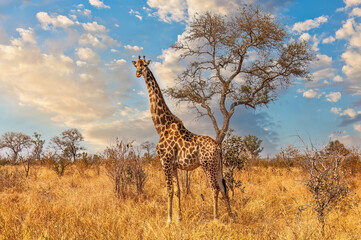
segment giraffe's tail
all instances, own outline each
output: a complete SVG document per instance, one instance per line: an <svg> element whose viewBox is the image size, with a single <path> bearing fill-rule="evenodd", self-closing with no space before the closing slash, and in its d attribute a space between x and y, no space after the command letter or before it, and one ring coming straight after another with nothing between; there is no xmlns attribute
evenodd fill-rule
<svg viewBox="0 0 361 240"><path fill-rule="evenodd" d="M220 163L219 169L220 169L219 173L221 181L220 184L220 188L223 193L227 195L227 187L226 182L223 176L223 169L222 156L223 158L222 154L222 150L220 150L220 158L219 165Z"/></svg>

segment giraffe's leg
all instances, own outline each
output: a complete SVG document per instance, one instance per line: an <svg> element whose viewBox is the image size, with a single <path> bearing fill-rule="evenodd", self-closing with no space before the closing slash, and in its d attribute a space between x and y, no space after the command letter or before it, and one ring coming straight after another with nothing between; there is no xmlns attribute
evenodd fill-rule
<svg viewBox="0 0 361 240"><path fill-rule="evenodd" d="M169 223L172 222L172 212L173 194L174 192L172 179L172 175L171 173L166 175L167 192L168 196L168 220L167 220Z"/></svg>
<svg viewBox="0 0 361 240"><path fill-rule="evenodd" d="M219 186L217 180L217 176L215 175L216 171L215 172L213 168L210 168L205 165L203 166L202 166L207 176L208 181L212 189L213 195L213 213L214 219L218 219L219 216L218 211L218 204Z"/></svg>
<svg viewBox="0 0 361 240"><path fill-rule="evenodd" d="M178 175L176 167L173 171L173 176L175 181L176 187L175 195L177 196L178 202L178 220L181 221L182 219L181 202L181 198L180 200L181 195L181 191L180 189Z"/></svg>
<svg viewBox="0 0 361 240"><path fill-rule="evenodd" d="M172 206L174 189L173 188L173 169L168 163L167 165L167 161L162 161L163 165L163 169L165 174L166 180L167 191L168 199L168 223L172 222Z"/></svg>
<svg viewBox="0 0 361 240"><path fill-rule="evenodd" d="M213 189L214 204L213 209L214 219L218 219L219 218L218 209L218 198L219 190L217 189Z"/></svg>
<svg viewBox="0 0 361 240"><path fill-rule="evenodd" d="M226 205L227 211L229 216L231 217L233 216L232 213L230 205L230 202L228 194L227 189L226 183L222 175L222 173L219 169L217 180L219 187Z"/></svg>

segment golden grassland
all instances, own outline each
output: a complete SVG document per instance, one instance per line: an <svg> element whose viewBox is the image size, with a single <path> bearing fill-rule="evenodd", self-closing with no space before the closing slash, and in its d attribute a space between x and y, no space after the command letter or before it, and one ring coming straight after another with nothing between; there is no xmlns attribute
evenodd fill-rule
<svg viewBox="0 0 361 240"><path fill-rule="evenodd" d="M282 169L255 167L245 170L238 177L243 183L244 193L237 189L231 203L232 209L237 215L234 221L228 217L223 201L220 201L220 220L213 220L212 211L212 196L203 172L199 168L192 176L191 194L182 196L183 222L177 222L176 210L173 224L166 224L167 214L167 199L164 176L158 163L145 166L148 175L144 194L129 193L126 199L118 199L114 194L112 184L102 167L99 177L94 169L88 169L84 172L79 172L73 165L63 177L58 177L54 171L43 166L34 168L29 178L10 188L3 189L0 193L0 239L323 239L315 213L309 208L298 215L298 206L312 202L312 197L300 180L305 179L304 174L298 169ZM325 239L361 239L361 206L359 202L361 191L360 178L355 177L353 184L353 192L351 200L343 203L329 214L326 221ZM9 171L22 170L19 166L5 166ZM200 196L201 192L204 196L204 202Z"/></svg>

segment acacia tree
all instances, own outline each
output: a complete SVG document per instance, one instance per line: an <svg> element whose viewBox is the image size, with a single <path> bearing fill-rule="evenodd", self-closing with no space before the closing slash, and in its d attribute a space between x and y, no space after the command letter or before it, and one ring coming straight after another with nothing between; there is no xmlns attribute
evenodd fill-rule
<svg viewBox="0 0 361 240"><path fill-rule="evenodd" d="M277 89L290 85L293 77L311 78L307 68L309 63L314 59L307 42L293 39L289 36L274 16L259 9L249 6L245 6L232 16L224 16L208 12L203 14L195 15L183 37L172 46L189 65L183 73L179 75L175 86L166 90L167 94L179 101L189 102L198 112L202 116L208 116L211 120L216 133L216 141L220 144L223 140L229 127L230 120L238 106L242 106L254 108L268 104L276 99L278 94ZM223 124L219 123L215 117L218 110L223 116Z"/></svg>
<svg viewBox="0 0 361 240"><path fill-rule="evenodd" d="M25 149L29 148L32 144L30 136L27 135L23 133L17 132L7 132L2 135L0 142L0 148L7 148L11 150L12 151L12 155L11 159L13 164L17 162L20 153Z"/></svg>
<svg viewBox="0 0 361 240"><path fill-rule="evenodd" d="M252 135L248 135L244 137L243 140L244 149L248 152L252 159L254 161L259 155L263 150L263 147L261 147L262 140L257 138L257 137Z"/></svg>
<svg viewBox="0 0 361 240"><path fill-rule="evenodd" d="M240 136L234 136L232 128L227 134L225 139L222 144L223 158L223 162L225 169L224 173L224 177L226 181L228 187L232 193L232 199L234 195L234 189L235 187L239 188L243 191L242 185L240 181L235 180L234 175L234 170L241 171L244 167L247 161L248 160L244 143L244 139Z"/></svg>
<svg viewBox="0 0 361 240"><path fill-rule="evenodd" d="M42 152L43 154L43 149L45 142L46 141L41 139L41 134L34 132L33 139L31 141L33 145L33 149L32 153L34 160L41 160Z"/></svg>
<svg viewBox="0 0 361 240"><path fill-rule="evenodd" d="M80 141L81 143L84 139L80 131L79 130L74 128L75 129L69 129L62 132L60 137L58 136L52 138L51 141L53 147L56 152L60 151L62 155L69 158L74 162L80 150L84 150L84 147L80 146Z"/></svg>

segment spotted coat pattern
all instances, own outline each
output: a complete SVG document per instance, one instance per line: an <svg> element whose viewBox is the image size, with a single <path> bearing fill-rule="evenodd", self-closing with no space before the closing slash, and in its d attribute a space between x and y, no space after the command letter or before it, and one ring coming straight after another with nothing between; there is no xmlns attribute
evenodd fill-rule
<svg viewBox="0 0 361 240"><path fill-rule="evenodd" d="M226 202L228 213L231 214L228 198L222 176L221 157L221 150L218 144L211 137L198 135L187 130L180 119L172 114L165 102L162 93L156 80L148 67L150 63L139 57L137 61L132 62L137 69L136 76L139 77L143 76L147 87L150 103L150 109L153 122L160 139L156 149L166 176L168 196L168 222L172 221L173 180L175 180L176 186L176 195L178 198L178 216L181 220L180 191L177 173L177 169L188 170L193 170L200 166L202 167L206 174L213 191L214 197L214 217L218 218L218 208L217 204L219 190L222 194Z"/></svg>

